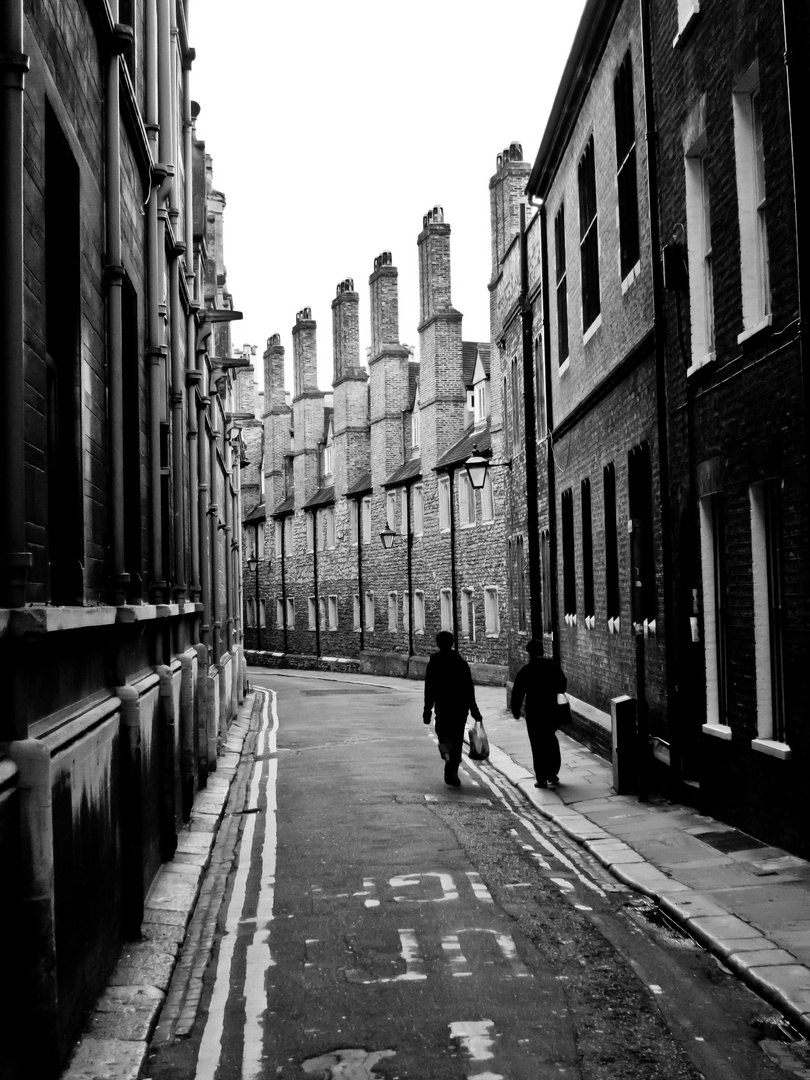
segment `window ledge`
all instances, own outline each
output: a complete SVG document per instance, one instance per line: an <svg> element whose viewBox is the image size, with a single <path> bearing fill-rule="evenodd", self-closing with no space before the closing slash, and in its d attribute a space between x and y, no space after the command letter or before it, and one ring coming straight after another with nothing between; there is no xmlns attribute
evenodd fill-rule
<svg viewBox="0 0 810 1080"><path fill-rule="evenodd" d="M781 760L786 761L791 760L792 754L791 748L785 743L769 739L758 739L751 739L751 748L756 751Z"/></svg>
<svg viewBox="0 0 810 1080"><path fill-rule="evenodd" d="M693 0L691 9L683 23L679 26L678 31L672 43L672 48L679 48L694 26L696 19L700 12L700 5L699 0Z"/></svg>
<svg viewBox="0 0 810 1080"><path fill-rule="evenodd" d="M587 344L595 334L601 327L602 321L600 312L586 330L583 331L583 345Z"/></svg>
<svg viewBox="0 0 810 1080"><path fill-rule="evenodd" d="M570 363L570 357L567 357L563 363L558 365L558 376L562 376L568 370Z"/></svg>
<svg viewBox="0 0 810 1080"><path fill-rule="evenodd" d="M640 275L640 259L631 269L627 275L621 283L621 291L623 295L627 292L633 283Z"/></svg>
<svg viewBox="0 0 810 1080"><path fill-rule="evenodd" d="M91 607L75 606L30 605L24 608L15 608L8 611L8 631L17 636L32 634L36 635L62 631L85 629L111 625L116 622L118 609L114 606L100 605Z"/></svg>
<svg viewBox="0 0 810 1080"><path fill-rule="evenodd" d="M710 352L700 359L692 362L692 363L688 368L686 373L688 378L695 373L700 370L707 367L716 361L716 355L714 352Z"/></svg>
<svg viewBox="0 0 810 1080"><path fill-rule="evenodd" d="M732 733L731 728L727 725L723 725L711 723L707 723L702 726L702 733L719 739L725 741L730 741L732 737Z"/></svg>
<svg viewBox="0 0 810 1080"><path fill-rule="evenodd" d="M772 325L772 315L768 315L754 325L746 329L737 336L737 343L740 344L750 339Z"/></svg>

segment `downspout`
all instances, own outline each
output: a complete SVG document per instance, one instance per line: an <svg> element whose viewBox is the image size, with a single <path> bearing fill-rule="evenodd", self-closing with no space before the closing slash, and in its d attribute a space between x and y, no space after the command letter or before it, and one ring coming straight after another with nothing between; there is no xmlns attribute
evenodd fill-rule
<svg viewBox="0 0 810 1080"><path fill-rule="evenodd" d="M519 207L520 219L520 285L519 302L522 336L522 350L524 393L524 416L526 479L527 519L529 563L530 616L532 637L542 640L542 596L540 580L540 561L536 416L534 387L533 336L533 315L532 306L528 299L528 259L526 229L525 203L521 202Z"/></svg>
<svg viewBox="0 0 810 1080"><path fill-rule="evenodd" d="M124 273L121 256L120 57L132 43L132 31L117 24L119 2L111 0L111 14L115 25L108 59L105 101L105 154L106 194L105 203L106 261L104 277L107 296L109 424L112 552L111 581L113 603L118 606L126 603L129 578L125 564L125 547L123 439L123 361L122 286Z"/></svg>
<svg viewBox="0 0 810 1080"><path fill-rule="evenodd" d="M219 484L217 451L218 445L218 431L212 427L209 436L208 454L209 462L209 494L210 502L208 508L210 536L211 592L212 648L212 660L214 664L218 663L221 653L220 577L219 510L218 498ZM216 411L213 394L211 399L212 405L211 413Z"/></svg>
<svg viewBox="0 0 810 1080"><path fill-rule="evenodd" d="M26 551L25 517L24 370L23 366L24 308L23 115L25 73L29 70L29 57L23 53L23 0L5 0L0 6L0 71L2 75L2 102L0 106L0 295L3 299L3 317L0 321L0 384L3 388L0 421L0 529L0 607L22 607L26 601L26 583L33 556Z"/></svg>
<svg viewBox="0 0 810 1080"><path fill-rule="evenodd" d="M450 524L451 570L451 592L453 631L455 648L458 652L458 629L457 606L456 562L455 541L454 487L454 468L448 468L449 484ZM413 601L411 596L411 606Z"/></svg>
<svg viewBox="0 0 810 1080"><path fill-rule="evenodd" d="M358 578L359 604L360 646L360 654L364 649L364 605L363 590L362 567L362 496L357 496L356 500L357 512L356 516L357 520Z"/></svg>
<svg viewBox="0 0 810 1080"><path fill-rule="evenodd" d="M286 586L286 553L285 530L285 518L278 518L281 529L281 572L282 594L282 621L284 653L286 657L288 653L287 601Z"/></svg>
<svg viewBox="0 0 810 1080"><path fill-rule="evenodd" d="M408 632L409 658L414 655L413 640L413 598L412 575L412 540L411 517L411 496L412 484L406 484L406 494L407 564L408 593L410 598L408 609Z"/></svg>
<svg viewBox="0 0 810 1080"><path fill-rule="evenodd" d="M551 346L550 335L547 331L549 324L548 255L547 216L545 202L540 205L541 225L541 258L543 323L545 330L543 337L543 357L547 431L544 435L546 446L546 469L549 533L549 572L550 622L552 630L552 657L556 663L560 664L560 648L558 594L558 554L557 531L556 482L555 460L553 450L554 427L551 366Z"/></svg>
<svg viewBox="0 0 810 1080"><path fill-rule="evenodd" d="M319 659L321 654L320 641L320 617L318 583L318 527L317 510L313 510L312 514L313 520L313 568L314 590L315 624L315 632L316 658Z"/></svg>
<svg viewBox="0 0 810 1080"><path fill-rule="evenodd" d="M200 373L191 363L196 363L196 312L199 308L194 269L193 228L193 173L192 164L194 125L191 108L190 85L190 66L194 58L194 50L189 50L183 70L183 121L184 143L184 202L185 210L184 233L185 250L184 257L187 289L191 302L186 318L186 383L188 462L190 576L190 598L193 603L199 602L201 597L200 570L200 530L198 510L199 492L197 396L194 389L199 385Z"/></svg>
<svg viewBox="0 0 810 1080"><path fill-rule="evenodd" d="M671 521L668 422L663 282L660 246L657 166L657 136L653 95L652 38L648 0L640 0L641 41L643 58L649 211L650 219L650 242L653 296L653 321L656 375L656 403L659 453L660 514L662 538L665 671L667 723L672 755L670 767L680 781L682 771L680 726L682 718L679 684L676 674L675 637L673 621L672 572L672 528ZM650 749L648 708L645 696L644 703L639 702L639 739L641 754L640 798L646 796L647 777ZM675 716L670 720L670 705Z"/></svg>
<svg viewBox="0 0 810 1080"><path fill-rule="evenodd" d="M211 399L207 391L204 352L198 345L197 360L194 378L198 388L196 395L198 479L197 502L200 578L200 601L203 608L200 629L201 640L208 650L208 662L212 661L212 621L211 602L213 579L211 571L209 509L210 494L208 436L206 419Z"/></svg>
<svg viewBox="0 0 810 1080"><path fill-rule="evenodd" d="M232 456L232 451L225 436L224 443L223 509L225 523L224 536L225 602L225 651L230 655L234 642L234 591L233 568L233 493L232 464L227 459ZM227 428L227 420L223 425Z"/></svg>
<svg viewBox="0 0 810 1080"><path fill-rule="evenodd" d="M789 0L782 0L783 27L785 44L785 66L793 192L793 203L796 245L796 260L799 362L802 380L805 439L805 461L806 477L810 482L810 476L807 472L810 467L810 375L807 344L808 325L803 303L806 292L806 255L810 241L808 226L808 215L804 201L797 196L800 186L804 189L800 179L798 135L799 116L806 115L806 80L801 79L796 69L797 41L801 41L795 16L796 6Z"/></svg>

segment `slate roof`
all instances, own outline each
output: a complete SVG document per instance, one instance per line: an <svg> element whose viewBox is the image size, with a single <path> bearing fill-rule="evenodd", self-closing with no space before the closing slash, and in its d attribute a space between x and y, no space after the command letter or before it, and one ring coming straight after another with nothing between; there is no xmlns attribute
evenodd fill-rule
<svg viewBox="0 0 810 1080"><path fill-rule="evenodd" d="M360 476L358 480L347 489L346 496L352 496L366 493L372 491L372 483L371 472L369 471Z"/></svg>
<svg viewBox="0 0 810 1080"><path fill-rule="evenodd" d="M383 487L389 487L399 485L410 479L415 479L421 477L422 473L421 458L412 458L392 473L387 479L383 481Z"/></svg>
<svg viewBox="0 0 810 1080"><path fill-rule="evenodd" d="M251 510L248 514L243 517L243 524L247 525L256 522L260 522L266 520L266 509L264 503L260 503Z"/></svg>
<svg viewBox="0 0 810 1080"><path fill-rule="evenodd" d="M475 452L482 456L487 457L491 456L491 441L489 420L486 424L479 427L474 426L467 429L461 439L444 453L438 461L435 467L436 471L448 470L451 466L460 465Z"/></svg>
<svg viewBox="0 0 810 1080"><path fill-rule="evenodd" d="M274 518L275 517L283 516L294 511L294 495L291 495L278 505L273 513Z"/></svg>
<svg viewBox="0 0 810 1080"><path fill-rule="evenodd" d="M304 503L304 509L310 509L334 504L335 500L335 490L334 485L329 485L319 489L311 498Z"/></svg>

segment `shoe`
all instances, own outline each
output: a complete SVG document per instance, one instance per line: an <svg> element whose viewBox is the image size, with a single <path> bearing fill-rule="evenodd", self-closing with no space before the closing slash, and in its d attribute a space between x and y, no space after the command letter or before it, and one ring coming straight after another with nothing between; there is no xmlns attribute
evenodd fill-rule
<svg viewBox="0 0 810 1080"><path fill-rule="evenodd" d="M447 760L444 770L444 781L450 786L458 787L461 783L457 773L457 769L454 769L450 762Z"/></svg>
<svg viewBox="0 0 810 1080"><path fill-rule="evenodd" d="M559 777L558 775L554 775L549 778L548 783L551 784L558 784L559 782Z"/></svg>
<svg viewBox="0 0 810 1080"><path fill-rule="evenodd" d="M537 788L542 788L544 789L548 787L548 782L544 780L536 781L534 786Z"/></svg>

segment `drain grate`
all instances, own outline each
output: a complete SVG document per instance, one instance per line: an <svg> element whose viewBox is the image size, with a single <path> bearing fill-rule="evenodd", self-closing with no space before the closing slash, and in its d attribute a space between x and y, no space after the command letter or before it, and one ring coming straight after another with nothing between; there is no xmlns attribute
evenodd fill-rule
<svg viewBox="0 0 810 1080"><path fill-rule="evenodd" d="M721 852L726 853L763 848L767 845L737 830L714 830L692 834L695 838Z"/></svg>

